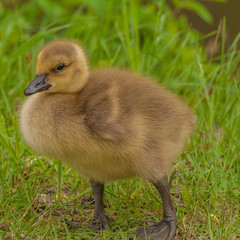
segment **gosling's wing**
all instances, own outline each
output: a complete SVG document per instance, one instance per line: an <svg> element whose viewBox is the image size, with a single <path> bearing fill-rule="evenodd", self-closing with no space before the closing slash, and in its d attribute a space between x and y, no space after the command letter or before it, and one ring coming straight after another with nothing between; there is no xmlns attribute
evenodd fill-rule
<svg viewBox="0 0 240 240"><path fill-rule="evenodd" d="M110 88L92 95L87 101L84 108L85 120L86 125L89 129L91 133L97 137L110 140L122 140L126 132L125 128L121 122L121 111L119 103L117 96L116 89Z"/></svg>

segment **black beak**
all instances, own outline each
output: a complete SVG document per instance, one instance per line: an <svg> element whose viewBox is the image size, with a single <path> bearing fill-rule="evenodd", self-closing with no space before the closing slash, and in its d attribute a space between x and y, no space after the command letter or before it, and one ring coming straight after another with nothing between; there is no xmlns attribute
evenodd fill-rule
<svg viewBox="0 0 240 240"><path fill-rule="evenodd" d="M24 95L27 96L34 94L34 93L46 90L50 87L51 87L51 84L45 83L46 75L44 74L40 75L36 75L33 81L31 81L29 85L24 91Z"/></svg>

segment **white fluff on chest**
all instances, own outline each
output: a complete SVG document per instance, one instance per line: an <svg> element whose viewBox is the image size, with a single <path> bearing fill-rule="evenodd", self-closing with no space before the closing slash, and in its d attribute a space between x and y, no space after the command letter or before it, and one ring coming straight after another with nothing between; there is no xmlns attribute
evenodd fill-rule
<svg viewBox="0 0 240 240"><path fill-rule="evenodd" d="M86 127L83 122L83 116L78 116L79 119L69 118L67 105L66 107L62 102L58 108L51 108L51 100L49 103L46 98L41 97L41 93L33 95L27 99L21 111L21 117L20 119L21 129L26 142L31 148L39 154L59 159L69 164L82 175L88 178L93 178L102 181L108 181L126 177L136 176L131 167L131 158L127 163L124 157L125 154L119 154L113 145L107 145L95 138L90 136ZM59 114L59 112L64 112L65 114Z"/></svg>

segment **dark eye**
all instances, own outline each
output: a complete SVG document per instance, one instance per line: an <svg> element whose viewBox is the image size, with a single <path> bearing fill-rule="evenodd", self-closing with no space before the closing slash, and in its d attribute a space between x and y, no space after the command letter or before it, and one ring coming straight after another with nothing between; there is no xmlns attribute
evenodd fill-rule
<svg viewBox="0 0 240 240"><path fill-rule="evenodd" d="M63 70L66 66L66 65L62 63L63 64L59 64L55 69L56 72L59 72Z"/></svg>

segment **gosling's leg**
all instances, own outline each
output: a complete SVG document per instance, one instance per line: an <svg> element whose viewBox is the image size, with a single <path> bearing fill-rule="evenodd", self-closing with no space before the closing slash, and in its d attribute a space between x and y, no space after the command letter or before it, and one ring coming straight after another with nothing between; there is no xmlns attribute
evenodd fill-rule
<svg viewBox="0 0 240 240"><path fill-rule="evenodd" d="M164 213L164 217L162 221L153 225L138 228L135 236L140 238L138 239L145 240L149 239L154 240L170 240L174 237L176 229L176 221L177 223L176 215L176 211L172 201L171 198L168 182L167 176L165 176L165 177L156 183L154 183L155 188L156 187L160 194L163 202Z"/></svg>
<svg viewBox="0 0 240 240"><path fill-rule="evenodd" d="M112 218L105 214L103 199L104 188L104 184L98 183L93 180L90 180L91 185L93 192L95 200L95 204L94 221L89 225L75 224L72 222L65 219L65 222L69 225L74 229L81 228L85 228L90 229L97 232L103 230L107 229L108 225L108 221L113 221L113 218Z"/></svg>
<svg viewBox="0 0 240 240"><path fill-rule="evenodd" d="M113 218L112 218L105 214L103 199L104 188L104 184L98 183L92 180L90 181L93 192L94 193L95 203L94 221L93 221L91 229L95 231L98 231L107 229L108 225L108 221L113 221Z"/></svg>

